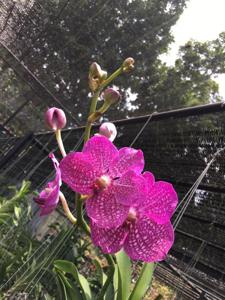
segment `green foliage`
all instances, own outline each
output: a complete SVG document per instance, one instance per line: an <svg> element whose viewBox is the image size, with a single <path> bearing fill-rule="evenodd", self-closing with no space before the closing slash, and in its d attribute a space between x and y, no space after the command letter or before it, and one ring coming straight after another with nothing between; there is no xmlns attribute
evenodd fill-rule
<svg viewBox="0 0 225 300"><path fill-rule="evenodd" d="M30 19L36 20L39 8L35 7L29 14L29 18L25 14L20 16L23 20L23 29L19 34L14 46L17 53L22 53L19 59L23 60L24 64L35 73L48 89L60 99L70 111L79 111L79 116L81 123L85 121L87 114L88 99L84 101L88 94L87 83L86 79L90 63L96 61L110 72L120 65L121 61L128 56L133 56L135 60L135 70L129 81L124 75L116 80L115 85L122 87L123 101L106 116L112 120L134 115L146 114L155 110L159 111L214 102L222 100L213 76L225 73L225 32L221 33L217 39L202 43L195 41L190 41L180 48L180 56L173 66L167 66L161 62L159 58L161 54L166 53L169 45L173 40L170 29L177 21L185 6L186 0L117 1L118 2L107 1L103 4L97 1L70 1L66 5L63 0L55 1L47 1L41 0L42 11L38 16L37 28ZM34 130L45 129L42 120L43 112L47 106L54 106L54 102L36 87L39 94L40 100L33 96L32 90L15 76L15 73L4 64L2 64L3 75L2 86L4 101L1 105L0 111L4 111L7 118L16 105L24 103L25 99L31 99L20 114L9 125L15 133L25 132L29 128ZM129 97L130 92L135 94L137 98L135 102ZM75 125L67 113L68 121L68 126ZM64 8L62 12L58 15L60 8ZM2 54L7 57L7 52ZM47 99L43 103L42 99Z"/></svg>
<svg viewBox="0 0 225 300"><path fill-rule="evenodd" d="M0 224L3 223L7 222L10 218L12 221L13 217L15 221L19 219L20 217L21 212L21 208L18 206L20 205L22 200L24 200L24 199L28 193L30 185L30 183L24 181L20 189L15 191L15 195L10 199L6 199L2 197L0 199Z"/></svg>
<svg viewBox="0 0 225 300"><path fill-rule="evenodd" d="M118 285L117 300L127 300L129 296L130 292L131 278L131 263L130 259L122 249L121 251L116 254L116 258L118 269Z"/></svg>
<svg viewBox="0 0 225 300"><path fill-rule="evenodd" d="M7 191L13 191L13 196L9 199L1 197L0 217L7 213L7 219L3 219L3 222L0 227L0 282L1 290L0 297L6 297L6 299L19 296L23 291L30 292L31 299L56 299L50 297L55 297L56 285L56 280L51 271L53 260L62 257L66 248L69 255L71 247L74 240L74 230L69 230L60 225L55 224L51 226L51 230L55 233L44 237L44 241L38 241L32 232L31 227L29 196L29 188L30 184L27 182L23 182L20 188L11 187L7 187ZM85 249L84 242L80 248Z"/></svg>
<svg viewBox="0 0 225 300"><path fill-rule="evenodd" d="M58 260L54 262L54 271L58 279L58 285L59 291L63 298L61 299L88 300L132 300L143 299L151 284L154 267L154 263L148 264L144 264L137 280L133 288L132 289L131 278L132 269L130 260L123 250L122 250L115 255L116 262L114 265L114 272L105 275L99 260L94 260L94 263L97 267L97 276L95 273L95 279L99 280L101 284L99 291L95 292L91 291L92 283L92 279L87 280L83 275L79 273L74 263L64 260ZM101 292L102 288L106 282L108 278L110 283L102 296Z"/></svg>
<svg viewBox="0 0 225 300"><path fill-rule="evenodd" d="M59 278L62 278L63 274L59 271L63 271L65 273L71 274L77 286L77 288L79 288L81 292L80 294L81 298L79 299L88 300L92 300L90 287L88 282L83 275L81 275L78 271L76 267L72 262L59 260L54 262L54 267L56 271L56 273L59 273ZM66 279L64 275L64 284L66 281ZM71 289L75 289L69 284L69 282L67 283L70 285Z"/></svg>
<svg viewBox="0 0 225 300"><path fill-rule="evenodd" d="M51 238L42 246L32 235L25 223L29 220L30 210L27 199L29 191L29 183L23 182L20 189L10 188L15 191L13 196L9 199L1 197L0 215L4 222L1 224L0 271L0 285L4 287L0 296L7 297L19 296L23 294L29 294L32 299L55 299L90 300L133 300L137 296L144 295L149 286L151 281L149 268L144 267L132 293L131 288L131 277L132 273L131 262L125 252L121 251L115 255L115 262L107 258L109 264L105 273L100 259L96 258L90 262L95 265L96 273L87 276L83 270L82 265L86 258L85 255L89 246L89 239L83 239L76 227L68 230L56 224L51 227L58 232L56 238ZM81 268L83 275L78 271L78 267ZM4 214L7 214L7 222L4 218ZM70 260L62 260L63 257ZM51 270L54 265L53 273ZM73 246L71 252L71 243Z"/></svg>
<svg viewBox="0 0 225 300"><path fill-rule="evenodd" d="M20 28L22 21L24 30L18 31L14 47L16 53L23 62L53 94L57 95L58 99L72 112L76 111L75 116L84 122L87 115L88 89L86 80L90 63L96 61L111 73L112 69L116 69L126 57L133 56L136 62L135 73L128 82L125 75L118 79L115 84L123 87L124 100L120 103L119 107L112 112L112 119L122 117L126 114L132 114L133 108L127 113L127 108L131 104L126 92L130 87L132 92L140 94L139 100L135 106L139 107L143 106L148 102L146 98L149 94L145 87L152 89L158 83L157 57L167 51L168 46L173 40L170 29L177 21L185 6L185 0L154 0L142 1L136 0L130 1L126 0L112 1L70 1L66 4L64 0L54 1L41 0L39 6L35 3L33 9L29 13L29 18L21 11L19 24L14 24L14 28ZM42 120L43 112L47 106L54 106L55 102L33 83L34 88L39 97L33 95L26 84L21 85L21 81L14 80L15 74L7 74L7 68L5 64L7 83L3 85L4 99L9 111L14 109L15 104L22 104L27 97L31 101L24 107L23 112L16 116L16 120L8 124L16 134L22 130L36 130L45 129ZM18 73L26 80L24 73L20 71L19 65L12 63ZM74 124L67 113L69 127ZM16 90L16 97L11 91L13 85ZM145 91L145 97L142 96L143 87ZM3 57L8 55L3 52ZM16 17L13 22L17 22ZM5 106L2 110L6 111Z"/></svg>
<svg viewBox="0 0 225 300"><path fill-rule="evenodd" d="M154 263L145 263L142 268L141 272L135 285L131 294L129 298L129 300L143 299L144 296L149 288L150 285L152 280L152 277L154 269Z"/></svg>
<svg viewBox="0 0 225 300"><path fill-rule="evenodd" d="M96 268L96 277L99 282L101 287L102 287L105 282L107 278L107 277L103 271L101 264L98 258L95 258L93 261L94 264Z"/></svg>
<svg viewBox="0 0 225 300"><path fill-rule="evenodd" d="M156 104L158 109L164 109L204 104L223 100L219 94L219 87L214 78L216 75L225 73L225 31L219 35L219 38L214 40L205 42L191 41L187 42L185 45L180 47L179 53L179 57L176 61L174 66L168 67L161 65L158 61L158 75L159 79L158 83L150 93L152 96L150 100Z"/></svg>
<svg viewBox="0 0 225 300"><path fill-rule="evenodd" d="M30 255L33 249L37 243L34 241L32 241L30 232L24 228L24 220L29 219L30 214L30 210L29 205L27 201L27 196L29 192L30 183L24 181L19 189L12 187L8 188L13 191L13 195L9 200L1 195L0 202L0 224L1 222L0 231L0 285L4 284L17 270Z"/></svg>

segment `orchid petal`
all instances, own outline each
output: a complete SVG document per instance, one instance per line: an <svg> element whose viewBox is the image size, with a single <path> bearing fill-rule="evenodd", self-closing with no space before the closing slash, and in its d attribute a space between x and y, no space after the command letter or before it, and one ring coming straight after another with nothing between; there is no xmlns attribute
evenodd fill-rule
<svg viewBox="0 0 225 300"><path fill-rule="evenodd" d="M163 181L159 181L149 188L149 191L141 209L144 214L148 216L153 220L161 224L166 223L169 221L172 216L174 212L178 202L178 198L176 193L172 185L169 183Z"/></svg>
<svg viewBox="0 0 225 300"><path fill-rule="evenodd" d="M130 206L137 206L142 204L143 198L147 196L146 195L148 190L147 188L147 184L145 178L141 175L136 174L134 171L131 170L122 175L122 177L117 180L114 181L115 192L117 201L119 203Z"/></svg>
<svg viewBox="0 0 225 300"><path fill-rule="evenodd" d="M97 136L92 137L85 145L82 152L90 157L91 160L94 168L98 170L103 174L104 174L108 171L109 167L114 159L118 156L118 151L117 149L109 139L103 136L98 135L100 136L95 135Z"/></svg>
<svg viewBox="0 0 225 300"><path fill-rule="evenodd" d="M115 228L107 229L98 227L94 222L91 222L91 234L92 240L95 245L100 247L104 254L105 253L115 253L119 251L123 246L123 245L128 233L128 228L125 226L121 226L117 228Z"/></svg>
<svg viewBox="0 0 225 300"><path fill-rule="evenodd" d="M107 228L111 228L120 226L124 222L127 217L129 210L129 206L125 206L117 202L115 195L115 191L113 186L109 186L109 187L95 194L90 198L86 202L86 208L88 216L100 227Z"/></svg>
<svg viewBox="0 0 225 300"><path fill-rule="evenodd" d="M120 149L118 155L113 161L110 167L110 168L109 172L112 177L119 177L123 175L125 173L130 170L132 170L139 174L141 173L144 167L144 159L143 152L140 150L136 150L132 148L126 147Z"/></svg>
<svg viewBox="0 0 225 300"><path fill-rule="evenodd" d="M72 152L62 159L60 163L60 168L62 175L62 180L74 191L83 194L92 194L95 180L100 176L100 171L94 168L91 157L80 152Z"/></svg>
<svg viewBox="0 0 225 300"><path fill-rule="evenodd" d="M174 235L173 228L170 222L163 224L158 224L146 217L142 218L139 218L136 222L131 224L129 235L128 235L124 244L124 250L132 259L136 260L140 260L146 262L152 262L159 261L163 260L166 256L172 245L174 241Z"/></svg>
<svg viewBox="0 0 225 300"><path fill-rule="evenodd" d="M40 206L41 210L40 214L41 216L46 215L52 212L57 206L59 201L59 197L61 182L61 172L59 168L59 164L54 155L55 154L50 154L49 157L51 158L55 168L56 172L56 174L55 179L47 183L46 187L40 192L39 196L34 199L35 202Z"/></svg>

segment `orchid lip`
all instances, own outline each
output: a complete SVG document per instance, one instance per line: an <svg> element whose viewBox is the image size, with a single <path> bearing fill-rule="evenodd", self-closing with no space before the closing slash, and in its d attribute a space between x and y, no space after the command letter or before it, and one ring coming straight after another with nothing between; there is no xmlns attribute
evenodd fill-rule
<svg viewBox="0 0 225 300"><path fill-rule="evenodd" d="M45 201L45 199L37 197L35 197L34 200L37 204L42 205L44 205Z"/></svg>
<svg viewBox="0 0 225 300"><path fill-rule="evenodd" d="M128 214L126 221L129 221L127 222L132 221L136 221L137 217L137 210L136 212L135 208L131 207Z"/></svg>
<svg viewBox="0 0 225 300"><path fill-rule="evenodd" d="M102 190L106 188L111 184L111 180L109 176L105 175L102 175L102 176L96 179L95 183L95 187L98 189Z"/></svg>

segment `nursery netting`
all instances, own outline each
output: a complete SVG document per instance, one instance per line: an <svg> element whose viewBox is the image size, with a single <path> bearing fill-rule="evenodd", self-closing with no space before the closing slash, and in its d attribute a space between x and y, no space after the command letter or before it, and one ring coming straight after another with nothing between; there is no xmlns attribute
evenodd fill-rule
<svg viewBox="0 0 225 300"><path fill-rule="evenodd" d="M221 112L210 114L193 115L193 110L186 116L182 116L182 112L174 117L170 117L170 113L165 117L150 116L151 118L144 118L116 121L119 134L115 144L120 147L131 144L145 124L144 129L135 141L133 147L142 149L145 155L146 169L150 169L155 175L157 180L165 180L173 184L179 195L180 201L192 186L216 151L224 146L224 114L222 107ZM177 285L170 276L179 277L182 292L182 285L187 285L192 292L195 287L221 297L224 291L224 275L225 269L223 262L225 258L225 228L224 213L225 209L224 186L224 156L222 152L217 157L205 176L201 181L180 221L176 231L175 243L166 262L173 266L174 270L170 270L164 263L158 265L156 273L161 279L164 275L166 281L171 284ZM55 149L56 156L60 156L53 134L49 133L29 134L22 139L6 138L1 140L2 148L6 157L5 162L3 157L1 170L3 175L1 180L8 183L15 184L25 179L30 180L34 189L40 189L40 185L46 182L53 174L50 161L48 157L49 152ZM76 128L63 131L63 138L66 150L81 149L83 128ZM65 193L69 200L71 195L69 190L65 189ZM73 196L70 207L73 208ZM195 292L199 295L199 289ZM175 220L179 209L174 217ZM97 125L94 130L97 131Z"/></svg>
<svg viewBox="0 0 225 300"><path fill-rule="evenodd" d="M163 40L163 30L176 22L176 16L165 17L163 22L159 21L153 32L144 24L142 32L134 26L135 18L128 19L130 15L126 15L127 21L125 25L121 23L120 14L126 14L126 9L123 5L123 1L117 1L117 6L108 8L109 1L75 1L58 1L58 6L49 1L10 1L1 0L0 5L2 14L0 20L1 32L0 36L1 48L1 93L0 163L1 171L0 178L2 194L6 193L8 185L18 185L24 180L31 180L32 190L39 190L54 174L48 155L51 151L60 156L53 134L44 130L43 114L47 106L58 106L64 109L67 115L69 129L62 132L66 151L81 149L83 128L78 126L86 120L89 102L87 82L88 65L93 61L97 61L110 71L114 70L126 56L135 55L137 61L143 57L151 70L158 53L157 43L152 43L152 49L146 48L158 33L158 40ZM157 180L164 180L172 183L179 194L180 201L193 185L217 150L224 147L224 106L222 105L170 112L170 104L162 102L158 107L149 95L148 82L153 79L142 65L137 67L136 75L125 76L115 83L122 88L123 98L119 106L105 117L115 121L118 131L116 145L120 147L132 144L134 148L141 148L145 154L146 168L154 173ZM201 296L207 299L224 299L225 289L225 222L224 151L216 158L197 188L176 229L175 242L166 261L159 264L156 270L156 276L174 287L183 298L196 299ZM111 15L114 10L117 15L119 28L113 28ZM37 207L34 211L34 221L36 228L40 223ZM154 13L158 17L155 11L146 21L150 27L155 22ZM166 111L167 113L140 117L145 114L150 114L153 110ZM116 34L121 36L121 42L115 45ZM70 191L63 186L65 193L70 200ZM180 106L178 99L174 99L176 109ZM108 31L111 26L105 26L105 19L111 24L112 30ZM47 8L46 2L50 3L52 9ZM75 209L71 199L71 210ZM73 11L73 18L68 12ZM174 221L179 211L174 215ZM114 52L108 51L115 48Z"/></svg>

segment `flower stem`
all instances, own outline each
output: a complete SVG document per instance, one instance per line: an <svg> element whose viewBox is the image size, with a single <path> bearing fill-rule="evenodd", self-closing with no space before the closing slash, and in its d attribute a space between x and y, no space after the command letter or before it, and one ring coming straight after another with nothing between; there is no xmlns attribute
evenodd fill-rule
<svg viewBox="0 0 225 300"><path fill-rule="evenodd" d="M72 224L76 224L77 222L77 220L73 215L70 210L68 206L68 204L65 198L65 197L62 192L60 192L59 197L61 201L65 214L69 220L70 220Z"/></svg>
<svg viewBox="0 0 225 300"><path fill-rule="evenodd" d="M92 99L89 113L89 117L96 112L97 102L100 94L102 90L103 89L108 85L117 77L123 72L123 68L122 66L119 68L104 81L95 92L93 95ZM83 217L83 202L82 196L76 194L76 201L77 219L77 223L85 232L89 237L90 235L90 229ZM98 298L100 300L104 299L104 296L107 289L110 283L112 282L115 268L114 266L114 262L112 256L108 254L103 255L105 256L108 262L109 266L109 273L107 279L104 284ZM86 125L84 136L84 143L85 143L89 140L93 121L89 119L88 118ZM105 112L108 108L104 111Z"/></svg>
<svg viewBox="0 0 225 300"><path fill-rule="evenodd" d="M101 90L111 83L111 82L123 72L123 68L122 66L120 67L113 73L101 84L100 89Z"/></svg>
<svg viewBox="0 0 225 300"><path fill-rule="evenodd" d="M108 85L117 77L123 72L123 67L121 66L112 74L100 85L98 89L94 94L92 98L91 106L90 107L89 116L91 116L96 110L97 102L101 91ZM84 137L84 142L85 144L90 137L90 135L92 124L92 122L88 120L86 124L85 132Z"/></svg>
<svg viewBox="0 0 225 300"><path fill-rule="evenodd" d="M58 128L55 132L57 142L61 153L64 158L66 155L66 154L63 143L61 135L61 130L59 129Z"/></svg>
<svg viewBox="0 0 225 300"><path fill-rule="evenodd" d="M98 98L100 94L100 89L98 89L94 94L92 99L89 113L89 116L95 112L96 110L96 109ZM90 137L90 134L91 130L92 122L91 122L88 120L86 124L86 126L84 136L84 142L85 144Z"/></svg>
<svg viewBox="0 0 225 300"><path fill-rule="evenodd" d="M109 266L109 270L107 278L97 298L97 300L103 300L106 292L109 286L109 284L113 282L113 278L115 269L114 262L112 256L108 254L106 254L104 255L108 262Z"/></svg>
<svg viewBox="0 0 225 300"><path fill-rule="evenodd" d="M88 225L84 219L83 214L83 201L80 197L80 195L76 194L76 202L77 218L77 223L84 231L89 237L90 235L90 229Z"/></svg>

